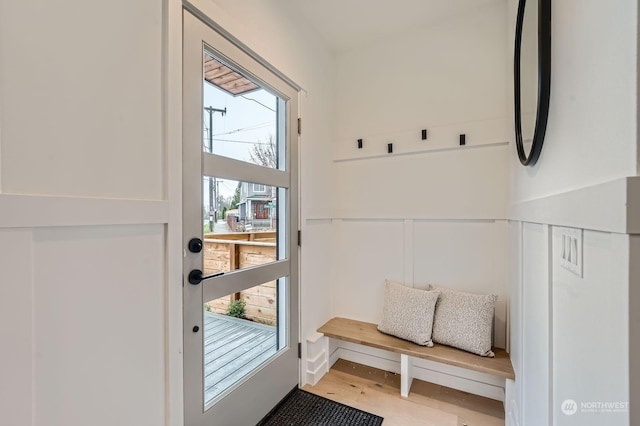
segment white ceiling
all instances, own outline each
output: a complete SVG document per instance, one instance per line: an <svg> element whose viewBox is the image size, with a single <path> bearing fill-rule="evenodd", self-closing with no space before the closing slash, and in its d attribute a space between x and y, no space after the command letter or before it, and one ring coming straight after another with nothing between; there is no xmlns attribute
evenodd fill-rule
<svg viewBox="0 0 640 426"><path fill-rule="evenodd" d="M293 12L299 15L307 22L322 36L334 51L344 51L385 37L398 32L429 25L456 15L469 12L495 2L505 0L288 0Z"/></svg>

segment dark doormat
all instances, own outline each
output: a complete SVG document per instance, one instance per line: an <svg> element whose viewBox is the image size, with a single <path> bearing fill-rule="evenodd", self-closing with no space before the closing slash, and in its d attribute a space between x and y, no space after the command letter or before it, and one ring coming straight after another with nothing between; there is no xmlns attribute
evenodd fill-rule
<svg viewBox="0 0 640 426"><path fill-rule="evenodd" d="M263 419L256 426L380 426L383 421L382 417L347 406L296 388L291 392Z"/></svg>

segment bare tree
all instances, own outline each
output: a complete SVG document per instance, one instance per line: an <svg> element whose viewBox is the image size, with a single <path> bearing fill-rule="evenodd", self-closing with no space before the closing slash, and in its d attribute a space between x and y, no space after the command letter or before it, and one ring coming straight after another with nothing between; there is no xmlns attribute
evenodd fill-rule
<svg viewBox="0 0 640 426"><path fill-rule="evenodd" d="M234 192L230 205L230 209L237 209L240 201L240 195L242 182L238 182L238 183Z"/></svg>
<svg viewBox="0 0 640 426"><path fill-rule="evenodd" d="M276 144L273 135L270 134L268 137L268 141L255 144L250 150L250 158L253 163L256 164L271 168L277 168L277 153Z"/></svg>

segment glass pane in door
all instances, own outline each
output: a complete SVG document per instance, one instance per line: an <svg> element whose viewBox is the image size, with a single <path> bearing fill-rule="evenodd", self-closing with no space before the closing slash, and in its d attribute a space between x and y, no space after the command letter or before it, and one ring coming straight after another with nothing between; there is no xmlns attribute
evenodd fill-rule
<svg viewBox="0 0 640 426"><path fill-rule="evenodd" d="M203 309L204 339L204 364L203 368L204 380L205 406L211 404L224 395L236 384L271 358L286 344L279 330L279 297L284 291L284 278L265 283L204 303Z"/></svg>
<svg viewBox="0 0 640 426"><path fill-rule="evenodd" d="M286 304L284 300L286 276L261 283L242 280L235 292L203 303L203 377L205 410L224 397L264 365L286 345L286 321ZM210 154L221 157L218 161L241 160L233 166L236 172L246 168L248 178L254 165L285 171L285 122L286 102L240 72L237 68L205 48L203 55L203 113L202 156ZM286 258L283 227L286 208L278 202L286 200L286 188L246 180L240 181L219 176L209 176L202 174L202 193L203 271L205 275L224 272L223 281L232 273L239 273L250 268L267 265ZM216 287L217 283L213 280L203 285Z"/></svg>
<svg viewBox="0 0 640 426"><path fill-rule="evenodd" d="M278 241L279 234L278 225L278 202L284 189L261 184L204 176L202 181L203 187L203 238L204 243L203 258L204 273L231 272L274 262L283 258L285 251L279 250Z"/></svg>
<svg viewBox="0 0 640 426"><path fill-rule="evenodd" d="M284 170L284 144L278 142L283 140L285 108L285 102L261 86L206 49L203 54L203 98L204 104L203 121L203 151L269 168Z"/></svg>

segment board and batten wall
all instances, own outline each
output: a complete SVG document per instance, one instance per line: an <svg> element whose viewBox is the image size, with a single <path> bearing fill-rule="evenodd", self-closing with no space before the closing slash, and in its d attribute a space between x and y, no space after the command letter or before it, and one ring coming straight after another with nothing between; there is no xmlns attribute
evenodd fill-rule
<svg viewBox="0 0 640 426"><path fill-rule="evenodd" d="M498 2L425 28L414 29L337 54L335 79L334 208L332 221L333 239L332 311L334 315L377 323L381 320L385 278L419 287L434 284L480 294L495 293L500 297L496 307L495 345L506 348L509 292L507 280L507 169L508 133L505 38L506 34L506 3ZM477 383L484 380L465 371L431 363L418 361L416 377L502 399L504 383ZM339 357L398 372L400 358L395 354L333 340L326 347L329 365ZM466 146L459 146L459 134L466 134ZM427 129L428 140L421 140L421 129ZM393 143L393 154L387 154L387 143ZM363 139L363 149L357 149L357 139Z"/></svg>
<svg viewBox="0 0 640 426"><path fill-rule="evenodd" d="M0 422L4 425L98 425L133 424L154 426L166 424L167 376L167 281L166 250L169 209L167 201L166 142L164 85L163 4L154 0L97 2L2 2L0 9L0 324L1 345L0 368Z"/></svg>
<svg viewBox="0 0 640 426"><path fill-rule="evenodd" d="M182 1L114 1L103 3L77 1L51 2L38 0L34 2L0 1L0 349L0 424L13 426L150 425L183 425L182 384L181 87ZM330 53L318 37L288 15L279 1L257 2L251 14L236 9L235 2L192 2L303 88L302 109L308 117L301 155L301 191L315 196L302 199L302 214L329 206L331 151L326 123L330 120L331 77L322 71L332 66ZM317 325L330 317L328 294L312 286L302 289L302 306ZM320 286L328 281L329 270L303 260L303 281ZM309 251L329 252L329 243L321 239L307 246Z"/></svg>
<svg viewBox="0 0 640 426"><path fill-rule="evenodd" d="M638 142L637 137L637 66L638 2L569 1L552 2L552 81L549 120L543 149L538 163L533 167L522 167L517 159L514 146L510 147L509 244L508 253L511 289L511 357L517 381L508 383L505 424L512 426L546 425L563 426L636 425L639 421L638 344L640 300L636 289L640 286L637 265L640 261L638 248L640 184L637 177ZM583 276L578 276L561 266L563 226L582 231ZM512 52L517 0L508 0L508 53ZM631 404L615 412L597 409L589 412L590 403ZM562 404L568 400L575 401L577 413L563 413Z"/></svg>

